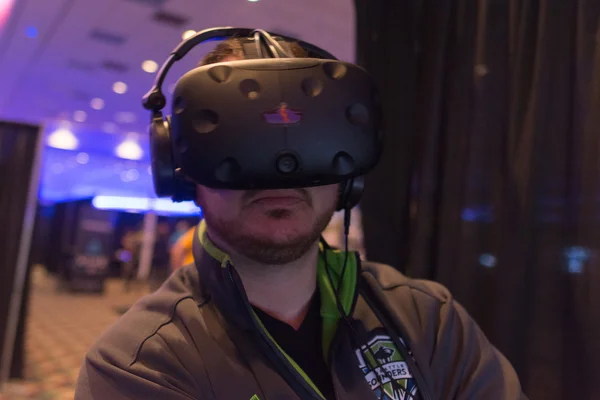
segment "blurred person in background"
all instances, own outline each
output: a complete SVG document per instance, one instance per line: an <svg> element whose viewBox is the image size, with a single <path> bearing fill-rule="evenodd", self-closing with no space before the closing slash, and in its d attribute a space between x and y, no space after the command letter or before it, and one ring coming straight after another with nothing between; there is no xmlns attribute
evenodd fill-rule
<svg viewBox="0 0 600 400"><path fill-rule="evenodd" d="M182 236L190 229L190 224L185 220L180 220L176 223L174 231L170 236L169 239L170 246L172 247L179 239Z"/></svg>
<svg viewBox="0 0 600 400"><path fill-rule="evenodd" d="M168 223L164 222L159 222L153 250L152 264L150 282L152 292L160 287L170 274L170 244L169 240L170 234L170 228Z"/></svg>
<svg viewBox="0 0 600 400"><path fill-rule="evenodd" d="M171 271L174 271L188 264L192 264L194 260L193 257L192 247L194 235L197 227L192 227L187 230L174 244L171 248Z"/></svg>
<svg viewBox="0 0 600 400"><path fill-rule="evenodd" d="M117 258L121 261L122 271L121 275L123 280L123 287L125 292L130 292L132 283L136 278L137 270L138 270L140 247L140 238L138 232L128 230L123 236L121 240L121 247L117 252Z"/></svg>

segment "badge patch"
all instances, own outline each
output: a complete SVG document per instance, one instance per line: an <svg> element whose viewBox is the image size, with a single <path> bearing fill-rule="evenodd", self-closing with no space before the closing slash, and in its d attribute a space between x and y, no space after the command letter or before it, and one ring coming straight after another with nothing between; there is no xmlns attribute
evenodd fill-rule
<svg viewBox="0 0 600 400"><path fill-rule="evenodd" d="M416 399L417 388L413 377L408 368L409 367L391 339L388 335L375 335L368 343L370 350L365 346L360 349L355 350L359 365L365 376L366 381L370 386L377 398L388 400L409 400Z"/></svg>

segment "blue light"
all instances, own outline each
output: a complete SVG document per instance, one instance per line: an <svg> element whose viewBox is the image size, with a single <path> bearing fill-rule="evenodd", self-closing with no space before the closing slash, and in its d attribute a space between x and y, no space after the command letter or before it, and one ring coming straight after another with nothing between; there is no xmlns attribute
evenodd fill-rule
<svg viewBox="0 0 600 400"><path fill-rule="evenodd" d="M589 249L581 246L573 246L565 248L563 254L567 263L567 272L571 274L583 274L585 265L592 255Z"/></svg>
<svg viewBox="0 0 600 400"><path fill-rule="evenodd" d="M150 199L146 198L125 197L113 196L95 196L92 201L93 206L98 209L111 210L131 210L146 211L150 210Z"/></svg>
<svg viewBox="0 0 600 400"><path fill-rule="evenodd" d="M574 259L569 259L567 269L569 273L574 274L581 274L583 271L584 264L582 261Z"/></svg>
<svg viewBox="0 0 600 400"><path fill-rule="evenodd" d="M37 37L38 33L38 32L37 28L33 26L29 26L26 30L26 34L29 38L33 38Z"/></svg>
<svg viewBox="0 0 600 400"><path fill-rule="evenodd" d="M208 42L222 41L227 39L227 37L215 37L208 39L203 42L203 43Z"/></svg>
<svg viewBox="0 0 600 400"><path fill-rule="evenodd" d="M95 208L107 210L118 210L130 212L137 212L154 211L160 214L201 215L200 209L192 202L173 203L170 199L154 199L137 197L105 196L100 195L93 198L92 203Z"/></svg>
<svg viewBox="0 0 600 400"><path fill-rule="evenodd" d="M494 268L497 264L497 259L494 255L490 254L482 254L479 259L479 263L483 266L487 268Z"/></svg>
<svg viewBox="0 0 600 400"><path fill-rule="evenodd" d="M490 206L474 206L469 208L465 208L461 213L461 217L464 221L471 222L485 222L489 223L494 221L494 217L492 209Z"/></svg>

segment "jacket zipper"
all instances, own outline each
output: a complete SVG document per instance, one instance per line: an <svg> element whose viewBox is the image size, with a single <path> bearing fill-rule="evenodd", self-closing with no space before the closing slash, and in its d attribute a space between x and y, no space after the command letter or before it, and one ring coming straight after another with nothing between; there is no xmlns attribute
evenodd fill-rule
<svg viewBox="0 0 600 400"><path fill-rule="evenodd" d="M236 280L231 272L231 266L227 264L229 278L237 290L238 294L241 298L247 311L252 319L253 325L255 329L261 336L261 342L268 352L277 361L285 366L286 370L295 378L295 384L288 382L294 391L303 399L307 398L300 394L304 393L308 395L313 399L324 400L324 398L316 392L306 380L300 375L296 369L282 353L279 348L259 324L246 295Z"/></svg>

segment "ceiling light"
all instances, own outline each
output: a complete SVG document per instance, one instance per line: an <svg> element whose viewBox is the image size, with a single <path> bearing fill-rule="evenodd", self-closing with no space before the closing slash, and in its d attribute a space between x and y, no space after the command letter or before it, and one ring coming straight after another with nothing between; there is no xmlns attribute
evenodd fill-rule
<svg viewBox="0 0 600 400"><path fill-rule="evenodd" d="M136 115L132 112L117 112L115 115L115 120L117 123L126 124L135 122L136 119Z"/></svg>
<svg viewBox="0 0 600 400"><path fill-rule="evenodd" d="M131 182L136 181L139 177L139 173L136 169L131 169L126 171L121 172L120 177L121 175L121 180L125 182Z"/></svg>
<svg viewBox="0 0 600 400"><path fill-rule="evenodd" d="M186 30L182 35L182 39L185 40L189 39L191 37L196 34L196 31L192 30Z"/></svg>
<svg viewBox="0 0 600 400"><path fill-rule="evenodd" d="M155 61L151 60L147 60L142 63L142 70L148 73L153 73L157 71L158 69L158 65Z"/></svg>
<svg viewBox="0 0 600 400"><path fill-rule="evenodd" d="M73 120L81 123L85 121L87 117L87 113L83 111L75 111L73 114Z"/></svg>
<svg viewBox="0 0 600 400"><path fill-rule="evenodd" d="M130 169L132 170L127 171L128 178L132 181L133 181L137 180L139 176L139 172L135 169Z"/></svg>
<svg viewBox="0 0 600 400"><path fill-rule="evenodd" d="M143 155L143 151L139 144L133 140L128 139L124 141L116 148L115 153L118 157L125 159L132 160L140 160Z"/></svg>
<svg viewBox="0 0 600 400"><path fill-rule="evenodd" d="M2 28L8 19L12 11L14 4L14 0L4 0L0 1L0 28Z"/></svg>
<svg viewBox="0 0 600 400"><path fill-rule="evenodd" d="M34 38L37 37L38 33L38 32L37 28L33 26L29 26L26 30L26 36L30 38Z"/></svg>
<svg viewBox="0 0 600 400"><path fill-rule="evenodd" d="M66 150L75 150L78 146L78 141L74 134L68 129L63 128L57 130L51 134L48 138L48 145L54 148Z"/></svg>
<svg viewBox="0 0 600 400"><path fill-rule="evenodd" d="M90 103L91 108L95 110L101 110L103 109L105 104L103 100L100 98L93 98Z"/></svg>
<svg viewBox="0 0 600 400"><path fill-rule="evenodd" d="M83 165L88 163L89 159L89 155L86 153L82 152L77 154L76 159L77 163L81 164Z"/></svg>
<svg viewBox="0 0 600 400"><path fill-rule="evenodd" d="M113 84L113 91L118 94L122 94L126 93L128 88L126 83L119 81Z"/></svg>
<svg viewBox="0 0 600 400"><path fill-rule="evenodd" d="M257 2L260 0L248 0L248 2Z"/></svg>

